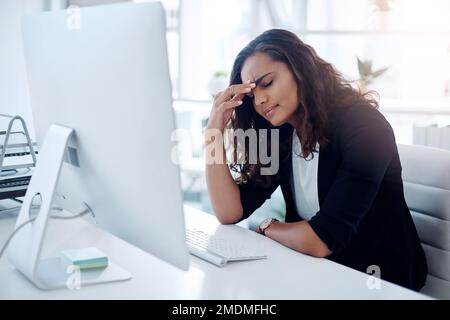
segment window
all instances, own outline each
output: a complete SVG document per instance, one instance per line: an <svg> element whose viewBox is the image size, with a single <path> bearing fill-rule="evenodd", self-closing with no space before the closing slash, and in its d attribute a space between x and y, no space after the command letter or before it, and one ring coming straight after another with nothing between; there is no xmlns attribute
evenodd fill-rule
<svg viewBox="0 0 450 320"><path fill-rule="evenodd" d="M319 55L332 63L350 79L359 80L357 57L365 61L371 61L374 69L388 67L387 72L374 80L369 87L380 92L383 102L395 103L396 108L406 108L413 103L430 107L438 105L450 108L450 0L437 0L426 2L419 0L275 0L162 0L168 15L168 42L172 77L176 97L189 100L207 100L211 98L207 89L208 81L214 72L223 70L230 71L236 54L254 37L266 29L277 27L290 29L315 48Z"/></svg>
<svg viewBox="0 0 450 320"><path fill-rule="evenodd" d="M376 1L338 0L309 1L307 17L318 17L318 19L308 19L305 30L297 30L297 33L316 49L324 58L333 63L351 79L358 79L359 75L356 60L356 56L373 62L374 69L385 67L389 67L388 71L373 82L372 88L380 92L382 106L384 101L395 103L397 108L408 108L409 101L413 101L417 105L418 101L423 101L422 107L432 108L437 105L447 104L450 112L450 0L440 0L429 2L414 0L380 0ZM326 19L319 12L329 12Z"/></svg>

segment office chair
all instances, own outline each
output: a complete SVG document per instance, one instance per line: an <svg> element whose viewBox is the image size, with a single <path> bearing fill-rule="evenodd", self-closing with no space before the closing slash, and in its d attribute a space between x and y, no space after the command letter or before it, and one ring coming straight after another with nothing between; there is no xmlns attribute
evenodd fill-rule
<svg viewBox="0 0 450 320"><path fill-rule="evenodd" d="M428 266L428 274L425 286L420 292L441 299L450 299L450 151L417 145L397 145L403 170L402 175L406 202L410 210L420 239L426 255Z"/></svg>

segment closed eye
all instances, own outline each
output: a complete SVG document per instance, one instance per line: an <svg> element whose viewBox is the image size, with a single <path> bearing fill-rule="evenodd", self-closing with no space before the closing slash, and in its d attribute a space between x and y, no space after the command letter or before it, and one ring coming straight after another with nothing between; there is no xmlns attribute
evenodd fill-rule
<svg viewBox="0 0 450 320"><path fill-rule="evenodd" d="M262 83L258 85L261 86L263 88L268 88L273 82L273 80L269 81L268 83L264 84ZM245 95L251 99L254 99L254 95L253 93L249 93Z"/></svg>
<svg viewBox="0 0 450 320"><path fill-rule="evenodd" d="M266 88L270 86L272 84L273 80L270 81L266 84L262 84L263 87Z"/></svg>

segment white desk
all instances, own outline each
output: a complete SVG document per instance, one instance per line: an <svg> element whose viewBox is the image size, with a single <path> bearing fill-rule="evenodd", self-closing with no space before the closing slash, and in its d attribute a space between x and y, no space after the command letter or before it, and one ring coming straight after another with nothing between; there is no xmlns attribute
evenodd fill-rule
<svg viewBox="0 0 450 320"><path fill-rule="evenodd" d="M214 217L192 208L186 207L186 219L188 224L196 225L201 224L213 230L218 228L219 232L228 233L250 242L255 241L260 242L266 249L269 258L262 260L230 263L222 269L192 256L189 271L182 271L111 235L80 219L67 221L51 220L46 238L44 250L44 255L55 255L62 249L95 246L109 255L110 259L132 273L133 277L130 281L83 287L78 290L67 290L41 291L35 287L12 267L5 256L0 262L0 299L203 299L365 299L428 299L428 297L387 282L382 281L381 289L370 290L367 286L368 275L324 259L314 258L298 253L252 231L236 226L221 226ZM2 244L13 229L15 218L7 217L0 217L0 244Z"/></svg>

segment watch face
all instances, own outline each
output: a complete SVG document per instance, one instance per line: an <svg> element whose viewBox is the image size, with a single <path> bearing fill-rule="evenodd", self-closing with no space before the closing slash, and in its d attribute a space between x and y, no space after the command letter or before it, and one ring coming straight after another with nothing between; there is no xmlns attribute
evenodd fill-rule
<svg viewBox="0 0 450 320"><path fill-rule="evenodd" d="M272 223L272 218L265 218L267 219L263 220L260 226L260 229L264 230L266 228Z"/></svg>

